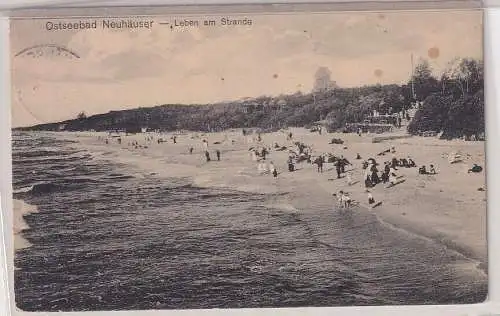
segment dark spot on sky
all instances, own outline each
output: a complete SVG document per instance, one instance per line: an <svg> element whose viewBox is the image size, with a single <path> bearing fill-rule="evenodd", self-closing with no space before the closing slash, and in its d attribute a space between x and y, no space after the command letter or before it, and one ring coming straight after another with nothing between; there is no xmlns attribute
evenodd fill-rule
<svg viewBox="0 0 500 316"><path fill-rule="evenodd" d="M220 80L223 81L225 80L222 76Z"/></svg>
<svg viewBox="0 0 500 316"><path fill-rule="evenodd" d="M278 78L278 74L274 73L276 74L273 74L273 78L275 79Z"/></svg>
<svg viewBox="0 0 500 316"><path fill-rule="evenodd" d="M377 69L374 71L374 75L379 78L383 76L383 71L381 69Z"/></svg>
<svg viewBox="0 0 500 316"><path fill-rule="evenodd" d="M433 47L428 50L428 57L432 59L437 59L439 57L440 53L440 52L439 48L435 47Z"/></svg>

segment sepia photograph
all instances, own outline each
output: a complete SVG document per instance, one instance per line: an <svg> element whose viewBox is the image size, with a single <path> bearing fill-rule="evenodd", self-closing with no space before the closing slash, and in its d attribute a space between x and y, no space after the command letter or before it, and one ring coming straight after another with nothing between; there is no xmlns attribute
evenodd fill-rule
<svg viewBox="0 0 500 316"><path fill-rule="evenodd" d="M11 249L15 307L25 312L159 310L463 304L484 303L488 294L486 208L484 88L482 11L462 10L351 12L287 12L268 14L189 15L15 18L10 23L13 223L8 226L14 237Z"/></svg>

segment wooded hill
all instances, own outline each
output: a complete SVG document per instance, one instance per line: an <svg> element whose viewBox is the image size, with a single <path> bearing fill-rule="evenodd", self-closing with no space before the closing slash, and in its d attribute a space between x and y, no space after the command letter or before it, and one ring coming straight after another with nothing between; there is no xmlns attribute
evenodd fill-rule
<svg viewBox="0 0 500 316"><path fill-rule="evenodd" d="M471 59L458 59L451 62L447 70L438 78L434 77L428 62L424 60L415 68L414 74L405 85L378 85L355 88L340 88L332 84L323 85L325 78L315 78L317 84L313 92L306 94L298 93L273 97L265 96L231 102L193 105L169 104L151 107L140 107L135 109L111 112L87 117L83 111L76 119L21 128L16 130L36 130L57 131L61 130L70 131L104 131L120 129L136 132L146 127L153 130L169 131L180 130L205 131L219 131L232 128L245 128L256 127L269 131L289 127L307 127L320 120L326 122L329 131L341 130L347 122L360 122L375 109L380 113L396 113L408 108L414 101L423 101L407 130L413 134L424 131L443 132L443 138L450 138L484 134L484 98L483 94L484 78L482 61Z"/></svg>

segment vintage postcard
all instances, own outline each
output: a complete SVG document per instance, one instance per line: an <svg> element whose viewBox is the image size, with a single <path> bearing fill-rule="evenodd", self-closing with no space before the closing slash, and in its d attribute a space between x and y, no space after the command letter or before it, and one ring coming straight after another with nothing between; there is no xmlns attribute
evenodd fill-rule
<svg viewBox="0 0 500 316"><path fill-rule="evenodd" d="M11 24L12 102L13 228L12 265L16 308L23 311L79 311L400 305L481 303L487 298L487 265L482 24L482 11L468 10L360 12L284 12L268 14L186 14L145 16L13 18Z"/></svg>

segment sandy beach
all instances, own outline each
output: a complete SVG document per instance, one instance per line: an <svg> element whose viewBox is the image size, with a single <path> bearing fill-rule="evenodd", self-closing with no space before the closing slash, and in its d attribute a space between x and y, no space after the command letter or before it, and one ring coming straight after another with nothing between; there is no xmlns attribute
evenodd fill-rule
<svg viewBox="0 0 500 316"><path fill-rule="evenodd" d="M262 142L271 148L274 143L294 149L293 142L300 141L312 147L314 155L329 153L343 155L354 165L348 167L352 174L353 186L348 186L346 178L336 179L335 167L329 163L325 164L323 173L318 173L315 165L306 162L298 163L296 172L288 172L286 162L289 154L287 150L281 151L271 150L268 160L273 162L280 174L275 178L268 174L258 174L257 163L251 159L249 148L255 145L238 130L216 133L177 133L177 144L172 143L171 134L156 135L153 141L146 141L144 134L122 136L122 144L118 144L115 138L109 137L109 144L104 143L105 133L58 133L59 137L77 140L75 146L84 148L97 155L99 159L107 159L132 166L138 175L153 173L160 177L188 177L196 186L228 188L246 192L262 193L272 196L268 205L311 217L321 238L328 239L328 226L320 219L315 220L315 214L329 209L333 211L337 202L332 195L340 190L347 191L354 200L360 201L360 206L367 205L367 194L364 187L362 161L373 156L380 164L391 159L391 154L381 157L376 154L395 145L397 158L412 157L418 166L433 164L437 168L438 175L418 175L418 168L398 168L398 175L404 176L406 181L388 189L382 183L371 189L374 198L384 204L375 208L356 208L362 211L375 212L381 221L410 233L433 239L468 257L485 263L487 259L486 228L486 197L485 188L485 173L467 173L473 163L484 166L484 142L446 141L431 137L415 137L372 143L373 135L337 134L320 134L297 128L292 130L293 141L286 140L286 134L282 132L262 134ZM448 153L460 153L464 162L449 164ZM209 144L208 149L212 156L212 162L205 161L202 139L206 139ZM346 142L341 145L328 143L333 138L341 138ZM215 152L218 148L221 152L221 161L216 161ZM158 137L165 139L166 143L156 143ZM139 148L130 145L134 140L140 144ZM357 153L361 154L362 160L355 159ZM189 153L190 146L194 148L193 153Z"/></svg>

